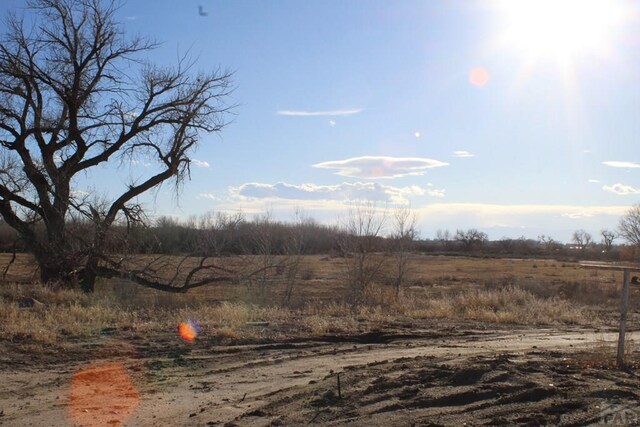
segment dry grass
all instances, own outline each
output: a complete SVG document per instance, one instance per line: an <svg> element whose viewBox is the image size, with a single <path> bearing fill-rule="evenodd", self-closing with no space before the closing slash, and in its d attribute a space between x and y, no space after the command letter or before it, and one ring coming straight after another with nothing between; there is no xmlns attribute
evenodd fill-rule
<svg viewBox="0 0 640 427"><path fill-rule="evenodd" d="M72 336L77 337L85 337L105 328L138 324L135 313L124 311L103 301L98 301L76 291L68 290L53 290L42 286L6 285L1 288L0 299L0 338L14 340L29 340L49 344L57 342L60 338ZM33 307L20 307L26 304L33 304Z"/></svg>
<svg viewBox="0 0 640 427"><path fill-rule="evenodd" d="M250 289L236 284L224 284L197 289L186 294L168 294L117 281L100 282L94 295L86 295L70 290L55 290L41 286L6 284L0 286L0 340L28 340L48 344L56 343L69 338L98 336L107 329L129 331L171 331L185 319L196 319L209 336L227 340L264 337L268 335L297 336L347 333L391 323L401 318L466 320L482 322L540 325L545 324L595 324L600 313L610 313L611 318L616 317L621 274L579 269L576 264L542 260L510 260L415 256L413 260L412 280L399 297L382 280L367 293L365 306L354 307L344 303L345 288L343 270L343 259L314 256L304 257L302 269L305 273L296 284L293 303L286 307L280 305L282 290L279 286L272 287L269 302L261 305L251 304ZM14 278L26 281L32 276L32 264L24 255L11 270ZM270 327L262 329L246 325L257 320L270 322ZM640 290L633 288L630 307L636 307L640 297ZM30 308L20 307L31 299L41 302Z"/></svg>
<svg viewBox="0 0 640 427"><path fill-rule="evenodd" d="M423 302L413 302L413 306L425 305L409 311L407 315L418 318L437 318L473 320L482 322L528 324L538 325L543 324L587 324L589 319L585 308L556 297L552 298L541 298L524 289L513 287L489 290L474 290L449 295Z"/></svg>
<svg viewBox="0 0 640 427"><path fill-rule="evenodd" d="M289 332L293 335L319 335L343 333L357 330L362 323L379 325L389 323L399 317L410 317L415 319L434 318L444 318L452 320L472 320L486 322L530 324L575 323L586 323L588 319L584 309L572 306L566 300L554 299L541 299L522 289L478 290L454 294L437 299L398 301L387 306L363 306L354 308L345 304L331 303L311 303L300 309L291 309L274 306L261 307L242 303L202 304L196 306L175 308L120 307L110 299L97 296L88 296L72 291L45 292L39 291L38 295L42 304L22 309L16 301L6 297L7 289L11 288L18 294L18 286L6 288L0 304L0 338L8 340L29 340L49 344L71 337L84 337L97 336L106 329L138 331L168 331L187 319L195 319L203 328L219 338L237 339L242 338L258 338L262 332L258 329L247 327L247 322L266 321L272 323L272 328L281 325L297 325L297 330Z"/></svg>

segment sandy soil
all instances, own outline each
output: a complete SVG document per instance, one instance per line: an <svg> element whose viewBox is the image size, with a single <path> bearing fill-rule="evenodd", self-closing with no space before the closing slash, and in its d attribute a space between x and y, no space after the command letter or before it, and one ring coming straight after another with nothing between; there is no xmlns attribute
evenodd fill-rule
<svg viewBox="0 0 640 427"><path fill-rule="evenodd" d="M0 424L10 426L189 426L205 425L254 426L281 425L467 425L587 425L600 423L609 412L621 412L627 422L635 413L640 396L640 380L633 369L625 372L611 369L600 354L607 342L615 342L616 334L581 330L523 329L493 331L456 327L429 330L391 330L347 337L332 337L276 343L224 346L202 340L189 345L172 336L111 336L92 343L76 343L77 351L43 360L25 355L21 363L0 362ZM637 342L640 335L628 337Z"/></svg>

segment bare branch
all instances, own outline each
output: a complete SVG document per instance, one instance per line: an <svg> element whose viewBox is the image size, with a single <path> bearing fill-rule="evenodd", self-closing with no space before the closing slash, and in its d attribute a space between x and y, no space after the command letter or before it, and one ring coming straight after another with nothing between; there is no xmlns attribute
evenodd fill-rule
<svg viewBox="0 0 640 427"><path fill-rule="evenodd" d="M81 280L91 289L100 256L106 251L110 228L121 219L130 227L144 221L144 212L134 201L136 197L171 180L179 184L189 177L190 158L203 133L220 132L228 122L226 118L231 107L226 101L231 91L231 73L221 71L195 72L195 63L185 54L175 67L160 67L144 62L142 55L158 46L154 41L139 37L127 37L116 19L118 2L110 0L29 0L27 10L31 15L29 21L10 14L0 46L0 149L7 162L0 169L0 216L21 235L40 266L42 280L74 280L80 270L85 272ZM75 177L101 164L117 167L123 155L131 159L151 158L157 166L152 172L127 188L107 203L97 204L75 196L72 187ZM67 222L71 217L92 223L92 232L76 235L67 231ZM42 223L45 233L34 233L34 223Z"/></svg>

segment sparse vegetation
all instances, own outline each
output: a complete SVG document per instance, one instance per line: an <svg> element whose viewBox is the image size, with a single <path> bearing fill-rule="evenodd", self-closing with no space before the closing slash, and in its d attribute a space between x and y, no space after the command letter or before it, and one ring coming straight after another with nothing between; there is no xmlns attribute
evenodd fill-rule
<svg viewBox="0 0 640 427"><path fill-rule="evenodd" d="M253 306L248 290L229 283L184 294L172 295L116 281L102 281L93 295L87 295L77 291L24 284L4 284L0 291L0 339L12 341L29 340L46 344L61 344L71 337L94 338L109 330L154 333L172 333L178 323L187 319L196 319L210 336L230 340L352 333L407 319L439 319L527 325L578 324L584 325L615 324L620 280L613 272L593 277L593 271L575 269L573 264L538 263L536 268L525 262L463 258L444 258L417 256L412 257L415 278L404 287L399 297L395 298L395 289L378 280L371 281L361 304L346 304L343 296L348 294L348 285L342 278L344 258L325 259L318 256L300 257L300 268L310 277L296 281L296 304L286 303L287 277L273 283L269 300ZM270 321L270 327L261 329L245 325L252 321ZM30 276L22 256L18 256L23 275ZM631 300L640 300L638 292L632 291Z"/></svg>

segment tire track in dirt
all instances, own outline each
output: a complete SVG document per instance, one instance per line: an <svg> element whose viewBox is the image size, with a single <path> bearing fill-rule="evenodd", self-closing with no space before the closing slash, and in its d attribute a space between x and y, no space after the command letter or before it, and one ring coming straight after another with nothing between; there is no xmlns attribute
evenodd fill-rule
<svg viewBox="0 0 640 427"><path fill-rule="evenodd" d="M145 357L144 349L107 361L121 363L131 374L140 394L139 406L125 426L185 426L233 423L240 425L267 425L272 422L293 425L307 424L314 416L323 423L360 422L364 416L384 424L392 414L398 425L430 408L441 408L439 415L458 416L456 410L472 411L480 416L489 410L499 426L499 412L491 407L507 408L525 401L548 400L556 395L540 382L522 378L542 374L521 372L510 365L486 370L487 361L473 359L506 353L521 355L527 364L538 357L527 353L537 353L552 349L566 351L590 348L603 341L615 341L617 334L580 331L535 330L527 329L497 332L464 331L456 336L443 337L430 331L415 331L405 335L362 336L243 346L205 346L187 351L177 351L168 346L165 352L150 352L154 357ZM77 363L56 366L23 368L1 372L0 396L5 414L0 420L1 425L74 425L68 421L69 387L72 375L85 365ZM335 387L335 372L342 372L347 392L363 396L357 403L362 409L348 408L338 416L332 408L336 402L332 396L322 394ZM463 370L450 369L443 374L434 365L445 363L464 366ZM423 389L430 374L432 378L431 395L425 396ZM433 370L428 376L410 373L426 367ZM619 396L630 398L632 391L620 387ZM438 388L455 387L457 391L437 393ZM387 378L378 384L372 382L381 375ZM594 395L593 399L603 399L607 396ZM629 338L640 338L637 333Z"/></svg>
<svg viewBox="0 0 640 427"><path fill-rule="evenodd" d="M130 425L156 425L164 423L178 425L193 425L193 421L201 422L223 423L243 419L243 415L260 412L260 408L278 400L278 395L297 388L303 388L323 380L332 373L359 366L373 366L401 359L409 360L422 357L446 358L453 361L477 355L552 349L568 350L586 348L602 340L610 341L615 339L614 333L562 332L544 330L533 333L528 331L480 336L457 337L452 340L400 340L382 345L364 345L352 350L353 344L340 344L331 349L320 349L318 354L308 349L299 354L288 357L287 351L277 349L275 354L259 353L245 361L226 365L194 375L199 386L189 388L184 385L167 391L161 400L182 403L180 407L160 403L157 399L144 401L131 421ZM458 397L462 402L471 395L463 394Z"/></svg>

